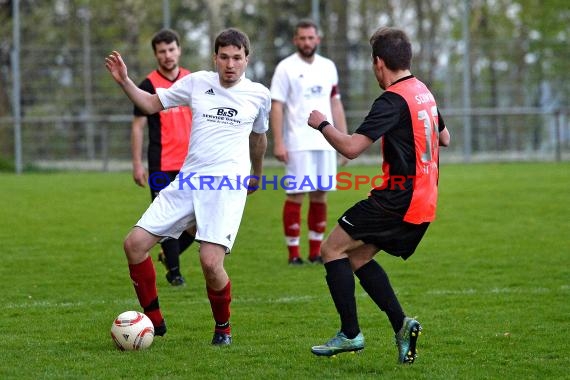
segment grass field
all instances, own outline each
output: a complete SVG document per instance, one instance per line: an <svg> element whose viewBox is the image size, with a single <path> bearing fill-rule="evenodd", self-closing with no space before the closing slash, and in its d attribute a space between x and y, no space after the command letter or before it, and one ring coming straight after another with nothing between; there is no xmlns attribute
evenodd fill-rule
<svg viewBox="0 0 570 380"><path fill-rule="evenodd" d="M544 379L569 379L566 335L570 317L570 163L526 163L522 164L442 165L438 216L413 257L406 262L381 253L376 259L385 267L407 313L418 317L424 328L415 365L396 365L396 350L388 321L357 284L360 325L366 338L366 349L360 354L344 354L331 359L311 356L310 346L324 342L338 330L339 323L324 280L323 266L288 267L281 231L282 191L260 191L249 198L237 243L226 262L233 286L232 318L234 345L222 349L210 346L213 323L194 244L182 257L183 271L189 285L182 289L171 288L164 279L164 268L157 266L160 301L170 329L165 338L157 338L149 350L138 352L118 352L108 334L113 318L122 311L139 308L131 285L122 248L123 237L148 205L148 191L135 187L129 173L64 173L0 174L0 234L2 245L0 276L3 309L0 326L5 335L0 340L0 379L76 378L103 379L131 378L226 379ZM355 191L337 191L330 195L330 227L343 210L367 193L365 188ZM351 173L375 175L373 167L348 167ZM268 173L281 174L276 168Z"/></svg>

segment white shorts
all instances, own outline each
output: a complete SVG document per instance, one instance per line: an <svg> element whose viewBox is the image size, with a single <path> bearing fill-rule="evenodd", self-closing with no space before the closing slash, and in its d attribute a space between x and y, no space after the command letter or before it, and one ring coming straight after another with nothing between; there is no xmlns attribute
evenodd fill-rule
<svg viewBox="0 0 570 380"><path fill-rule="evenodd" d="M329 191L336 190L337 158L337 152L332 150L308 150L306 151L292 151L288 153L288 162L286 166L286 176L291 176L288 180L288 184L284 186L286 194L304 193L318 190L325 191Z"/></svg>
<svg viewBox="0 0 570 380"><path fill-rule="evenodd" d="M221 183L223 177L210 177L207 186L197 177L188 178L189 183L182 181L177 177L170 185L162 190L140 219L135 225L157 236L177 238L190 226L197 225L196 240L218 244L225 246L228 253L231 249L237 234L245 206L247 194L247 189L233 181L228 182L227 178ZM227 185L231 182L232 186Z"/></svg>

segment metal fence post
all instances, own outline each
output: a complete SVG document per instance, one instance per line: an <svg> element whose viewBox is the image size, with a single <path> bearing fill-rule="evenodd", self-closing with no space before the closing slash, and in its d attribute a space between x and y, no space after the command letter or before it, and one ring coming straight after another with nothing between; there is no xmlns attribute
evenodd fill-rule
<svg viewBox="0 0 570 380"><path fill-rule="evenodd" d="M561 162L561 137L562 117L562 113L560 109L558 109L554 112L553 116L555 117L555 148L554 146L555 154L555 161L557 162Z"/></svg>
<svg viewBox="0 0 570 380"><path fill-rule="evenodd" d="M16 174L21 174L22 170L22 147L21 128L22 120L21 110L20 55L20 27L19 4L19 0L14 0L12 4L13 30L13 47L11 53L11 58L13 81L13 110L14 132L14 148L15 170Z"/></svg>

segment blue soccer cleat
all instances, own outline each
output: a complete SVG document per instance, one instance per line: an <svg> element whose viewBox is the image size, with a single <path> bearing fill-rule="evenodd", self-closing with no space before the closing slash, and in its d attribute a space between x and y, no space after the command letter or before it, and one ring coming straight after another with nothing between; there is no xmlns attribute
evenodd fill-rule
<svg viewBox="0 0 570 380"><path fill-rule="evenodd" d="M420 323L415 319L406 317L402 327L395 337L397 347L399 353L398 362L404 364L412 364L415 360L417 356L417 351L416 346L417 340L422 330Z"/></svg>
<svg viewBox="0 0 570 380"><path fill-rule="evenodd" d="M314 346L310 349L312 353L318 356L332 356L344 352L355 352L364 349L364 337L361 332L355 337L353 339L349 339L343 332L338 332L337 334L323 345Z"/></svg>

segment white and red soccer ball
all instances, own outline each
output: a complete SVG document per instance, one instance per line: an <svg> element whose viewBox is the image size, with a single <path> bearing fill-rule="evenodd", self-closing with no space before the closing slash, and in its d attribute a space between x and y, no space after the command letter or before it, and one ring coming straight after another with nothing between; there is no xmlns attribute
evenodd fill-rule
<svg viewBox="0 0 570 380"><path fill-rule="evenodd" d="M116 317L111 327L111 336L118 348L123 351L140 350L147 348L152 344L154 337L154 328L152 323L146 315L137 311L125 311Z"/></svg>

